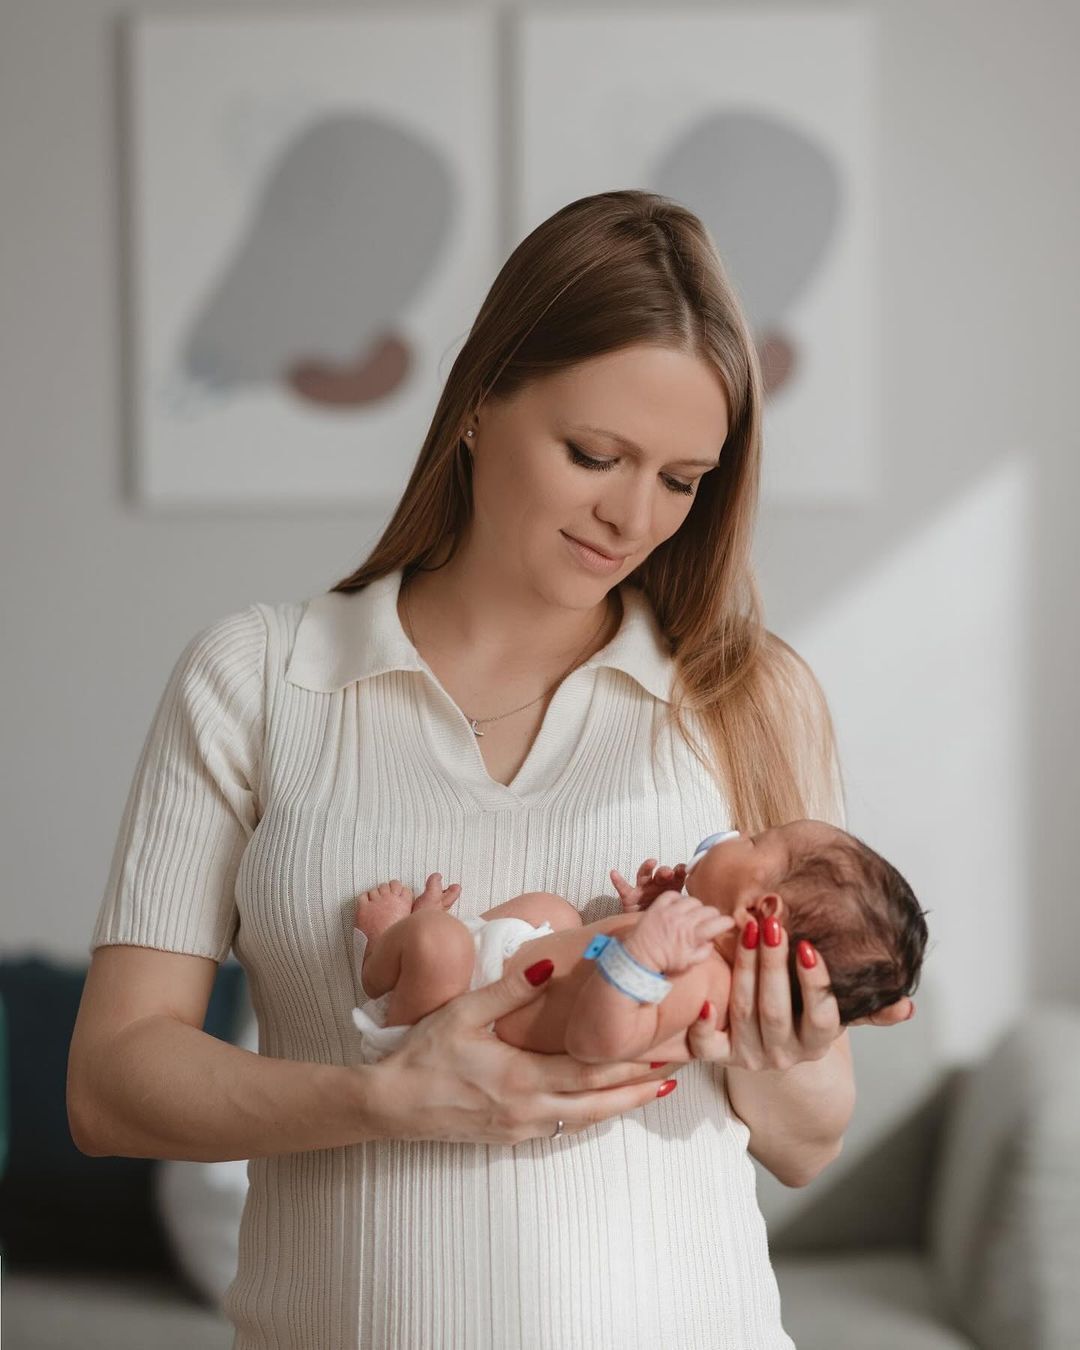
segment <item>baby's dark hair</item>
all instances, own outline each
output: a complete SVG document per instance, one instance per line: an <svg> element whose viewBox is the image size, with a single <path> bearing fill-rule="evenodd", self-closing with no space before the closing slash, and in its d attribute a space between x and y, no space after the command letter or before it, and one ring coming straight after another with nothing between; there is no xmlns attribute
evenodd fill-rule
<svg viewBox="0 0 1080 1350"><path fill-rule="evenodd" d="M796 853L789 871L777 888L788 908L789 964L795 1017L802 1013L803 1000L795 964L798 941L806 939L821 953L829 972L831 991L837 999L842 1025L867 1016L917 990L928 937L925 915L905 878L888 862L855 836L837 830L834 842Z"/></svg>

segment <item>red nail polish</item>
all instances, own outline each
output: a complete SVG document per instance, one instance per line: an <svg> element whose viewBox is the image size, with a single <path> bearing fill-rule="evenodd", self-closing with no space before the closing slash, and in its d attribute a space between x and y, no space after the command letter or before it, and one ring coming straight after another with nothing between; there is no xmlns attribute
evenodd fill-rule
<svg viewBox="0 0 1080 1350"><path fill-rule="evenodd" d="M656 1094L657 1098L663 1097L667 1095L677 1087L677 1080L673 1079L668 1079L661 1084Z"/></svg>
<svg viewBox="0 0 1080 1350"><path fill-rule="evenodd" d="M770 947L775 947L780 945L781 941L781 927L778 919L772 916L768 916L764 921L764 936L765 944Z"/></svg>
<svg viewBox="0 0 1080 1350"><path fill-rule="evenodd" d="M711 1014L711 1007L710 1003L707 999L702 1006L698 1016L699 1020L707 1020Z"/></svg>
<svg viewBox="0 0 1080 1350"><path fill-rule="evenodd" d="M555 965L551 959L545 958L535 963L526 969L524 973L531 985L537 986L549 978L553 971Z"/></svg>
<svg viewBox="0 0 1080 1350"><path fill-rule="evenodd" d="M667 1061L656 1061L654 1062L650 1062L650 1068L652 1069L663 1066Z"/></svg>
<svg viewBox="0 0 1080 1350"><path fill-rule="evenodd" d="M803 967L807 969L811 969L815 967L817 963L817 956L813 948L809 942L802 940L797 944L797 952L798 958Z"/></svg>
<svg viewBox="0 0 1080 1350"><path fill-rule="evenodd" d="M744 927L742 942L745 949L752 950L757 947L759 938L759 932L757 920L750 918Z"/></svg>

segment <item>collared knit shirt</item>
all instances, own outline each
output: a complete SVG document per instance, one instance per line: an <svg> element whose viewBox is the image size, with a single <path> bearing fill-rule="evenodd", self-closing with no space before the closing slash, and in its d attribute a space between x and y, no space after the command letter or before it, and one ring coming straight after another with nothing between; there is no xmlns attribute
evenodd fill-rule
<svg viewBox="0 0 1080 1350"><path fill-rule="evenodd" d="M232 950L247 972L263 1055L338 1065L359 1063L351 1010L361 999L351 937L356 895L395 876L418 891L433 870L463 887L454 912L471 917L523 891L552 890L578 906L586 923L619 911L609 869L632 875L643 858L687 861L701 838L733 824L718 786L666 720L675 668L650 604L640 590L622 585L623 620L613 639L558 685L527 757L508 786L491 779L468 721L404 633L397 612L400 570L356 592L323 594L306 602L256 603L209 625L188 643L173 668L138 761L91 945L134 944L223 960ZM510 1147L393 1139L251 1160L237 1275L225 1299L238 1350L650 1350L794 1350L783 1328L745 1124L731 1111L722 1070L696 1060L678 1069L678 1091L579 1133Z"/></svg>

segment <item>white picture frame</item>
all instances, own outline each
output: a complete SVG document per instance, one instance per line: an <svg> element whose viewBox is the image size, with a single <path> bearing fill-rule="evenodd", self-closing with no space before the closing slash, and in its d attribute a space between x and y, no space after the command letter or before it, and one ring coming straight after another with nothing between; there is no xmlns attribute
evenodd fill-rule
<svg viewBox="0 0 1080 1350"><path fill-rule="evenodd" d="M137 15L127 29L130 179L133 481L136 501L153 510L274 507L387 511L398 501L425 436L450 365L498 266L494 100L494 34L489 11L410 9L315 15Z"/></svg>

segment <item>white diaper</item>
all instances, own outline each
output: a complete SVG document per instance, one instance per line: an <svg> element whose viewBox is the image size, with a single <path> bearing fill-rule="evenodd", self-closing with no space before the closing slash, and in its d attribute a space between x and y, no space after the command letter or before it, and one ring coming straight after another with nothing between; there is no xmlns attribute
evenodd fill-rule
<svg viewBox="0 0 1080 1350"><path fill-rule="evenodd" d="M501 917L490 920L455 916L472 934L476 953L470 989L476 989L497 981L501 977L505 961L526 942L554 931L547 922L537 927L517 917ZM409 1025L385 1026L391 994L387 993L376 999L368 998L363 1005L352 1010L352 1021L361 1033L360 1057L364 1063L374 1063L392 1052L411 1029ZM365 993L359 974L368 940L359 930L354 928L354 957L361 991Z"/></svg>

